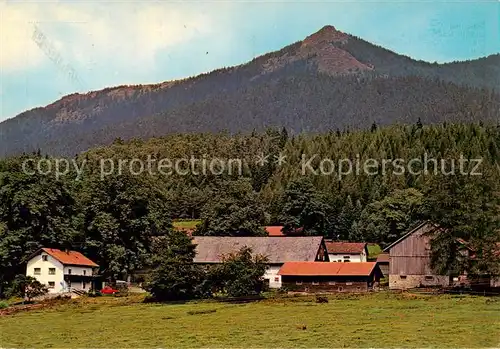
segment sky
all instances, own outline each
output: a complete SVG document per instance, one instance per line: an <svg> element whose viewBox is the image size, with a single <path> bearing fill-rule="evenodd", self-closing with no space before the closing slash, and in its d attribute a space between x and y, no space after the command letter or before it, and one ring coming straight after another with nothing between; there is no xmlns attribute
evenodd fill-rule
<svg viewBox="0 0 500 349"><path fill-rule="evenodd" d="M68 94L81 93L118 85L154 83L188 77L220 68L244 63L258 56L303 39L326 25L333 25L338 30L354 35L397 52L421 60L443 62L472 59L500 52L500 0L474 1L346 1L226 1L96 1L44 1L0 0L0 122L32 108L49 104Z"/></svg>

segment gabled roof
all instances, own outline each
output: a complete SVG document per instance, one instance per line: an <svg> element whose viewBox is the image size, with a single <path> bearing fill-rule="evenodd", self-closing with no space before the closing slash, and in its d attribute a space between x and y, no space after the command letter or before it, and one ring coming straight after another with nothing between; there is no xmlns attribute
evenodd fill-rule
<svg viewBox="0 0 500 349"><path fill-rule="evenodd" d="M379 268L376 262L343 263L341 262L286 262L280 269L278 273L279 275L298 276L367 276L371 275L375 268Z"/></svg>
<svg viewBox="0 0 500 349"><path fill-rule="evenodd" d="M289 261L314 261L321 246L324 238L320 236L278 237L225 237L195 236L193 242L196 246L196 256L193 262L200 263L217 263L221 261L223 255L237 252L243 247L247 247L252 249L252 253L267 256L269 263L274 264L280 264Z"/></svg>
<svg viewBox="0 0 500 349"><path fill-rule="evenodd" d="M366 248L367 243L343 242L326 242L325 240L325 243L327 250L329 254L359 254L363 252Z"/></svg>
<svg viewBox="0 0 500 349"><path fill-rule="evenodd" d="M391 248L405 239L409 236L416 232L418 230L427 225L432 225L436 228L438 227L429 221L424 221L419 223L418 223L412 227L409 231L397 240L392 243L388 246L384 248L383 252L388 252Z"/></svg>
<svg viewBox="0 0 500 349"><path fill-rule="evenodd" d="M89 259L79 252L75 251L62 251L58 249L46 248L42 248L35 253L31 256L38 255L42 250L63 264L68 265L74 265L94 267L98 267L98 265Z"/></svg>

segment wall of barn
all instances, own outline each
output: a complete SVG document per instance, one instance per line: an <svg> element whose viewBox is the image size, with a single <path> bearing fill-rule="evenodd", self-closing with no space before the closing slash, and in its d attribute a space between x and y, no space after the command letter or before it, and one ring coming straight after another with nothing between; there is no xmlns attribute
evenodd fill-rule
<svg viewBox="0 0 500 349"><path fill-rule="evenodd" d="M407 289L423 287L448 286L450 283L449 276L437 275L407 275L403 276L397 275L389 275L389 285L390 289Z"/></svg>

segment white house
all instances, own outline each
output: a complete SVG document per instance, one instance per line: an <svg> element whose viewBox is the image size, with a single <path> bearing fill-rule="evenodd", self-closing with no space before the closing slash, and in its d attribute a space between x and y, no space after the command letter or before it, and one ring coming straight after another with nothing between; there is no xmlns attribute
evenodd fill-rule
<svg viewBox="0 0 500 349"><path fill-rule="evenodd" d="M195 236L193 242L196 246L196 256L194 260L195 263L207 265L217 263L221 263L224 255L238 252L241 248L246 247L251 248L253 254L266 256L268 259L266 272L263 277L268 284L270 288L277 288L281 287L281 277L278 273L281 267L285 262L294 261L317 261L328 262L328 258L324 242L322 236L280 237L227 237Z"/></svg>
<svg viewBox="0 0 500 349"><path fill-rule="evenodd" d="M57 293L70 292L74 290L88 292L92 287L95 280L95 275L98 265L79 252L75 251L62 251L58 249L42 248L32 254L27 264L26 276L31 276L47 286L50 293Z"/></svg>
<svg viewBox="0 0 500 349"><path fill-rule="evenodd" d="M329 262L367 262L368 251L367 250L367 244L363 242L363 243L344 242L330 241L326 241L325 243L329 258Z"/></svg>

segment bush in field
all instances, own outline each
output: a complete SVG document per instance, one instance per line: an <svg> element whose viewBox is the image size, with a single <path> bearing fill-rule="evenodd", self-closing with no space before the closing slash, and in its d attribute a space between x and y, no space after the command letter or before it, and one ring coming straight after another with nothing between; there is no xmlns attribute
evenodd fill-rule
<svg viewBox="0 0 500 349"><path fill-rule="evenodd" d="M316 295L316 303L328 303L328 297L324 296Z"/></svg>
<svg viewBox="0 0 500 349"><path fill-rule="evenodd" d="M15 277L7 293L10 296L20 297L21 298L26 299L30 302L33 298L45 295L48 291L48 288L33 277L20 274Z"/></svg>
<svg viewBox="0 0 500 349"><path fill-rule="evenodd" d="M267 257L259 255L252 257L252 249L244 247L238 252L233 254L229 254L223 257L223 262L211 268L209 272L209 279L212 286L216 291L221 291L232 297L236 297L260 294L263 287L263 275L265 274Z"/></svg>
<svg viewBox="0 0 500 349"><path fill-rule="evenodd" d="M160 301L186 300L196 298L200 298L207 295L206 288L205 273L201 267L193 263L193 259L195 256L195 245L193 245L191 240L184 232L172 231L159 245L157 252L156 262L157 266L148 277L147 281L143 287L152 294L155 300Z"/></svg>
<svg viewBox="0 0 500 349"><path fill-rule="evenodd" d="M0 309L4 309L8 307L9 305L8 303L4 301L0 301Z"/></svg>

